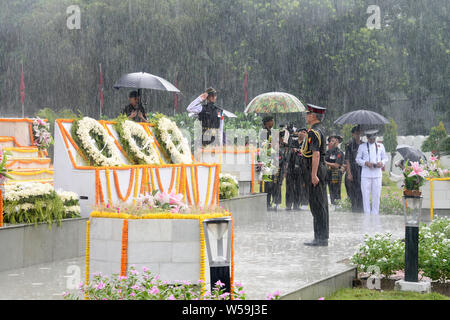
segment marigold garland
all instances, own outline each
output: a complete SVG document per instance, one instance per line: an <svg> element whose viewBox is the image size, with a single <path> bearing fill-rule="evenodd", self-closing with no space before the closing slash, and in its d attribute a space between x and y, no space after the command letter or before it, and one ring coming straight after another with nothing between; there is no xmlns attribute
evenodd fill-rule
<svg viewBox="0 0 450 320"><path fill-rule="evenodd" d="M126 276L127 272L127 268L128 242L128 220L124 220L123 222L122 235L122 239L121 258L121 276Z"/></svg>
<svg viewBox="0 0 450 320"><path fill-rule="evenodd" d="M205 205L203 206L207 207L209 202L210 193L211 177L211 168L207 168L209 169L208 176L207 192L206 196Z"/></svg>
<svg viewBox="0 0 450 320"><path fill-rule="evenodd" d="M55 171L47 169L42 169L44 170L26 172L14 171L10 171L7 173L11 175L24 176L31 176L45 173L48 174L53 175Z"/></svg>
<svg viewBox="0 0 450 320"><path fill-rule="evenodd" d="M171 179L169 188L168 192L171 192L173 188L174 181L176 172L175 168L172 168ZM158 171L159 173L159 170Z"/></svg>
<svg viewBox="0 0 450 320"><path fill-rule="evenodd" d="M105 171L107 186L108 203L111 205L113 201L112 200L112 196L111 187L110 178L109 169L106 169Z"/></svg>
<svg viewBox="0 0 450 320"><path fill-rule="evenodd" d="M135 170L133 167L130 172L130 177L128 189L125 197L124 198L120 190L120 186L118 178L117 171L115 170L113 170L116 192L118 196L121 201L126 202L129 197L131 194L132 189L133 185Z"/></svg>
<svg viewBox="0 0 450 320"><path fill-rule="evenodd" d="M87 286L89 285L90 269L90 220L87 220L86 225L86 245L85 264L85 285ZM87 293L85 293L85 299L87 299Z"/></svg>
<svg viewBox="0 0 450 320"><path fill-rule="evenodd" d="M139 180L139 169L136 170L135 178L135 182L134 195L133 204L137 203L136 202L136 199L139 191L138 187L139 188L138 184Z"/></svg>

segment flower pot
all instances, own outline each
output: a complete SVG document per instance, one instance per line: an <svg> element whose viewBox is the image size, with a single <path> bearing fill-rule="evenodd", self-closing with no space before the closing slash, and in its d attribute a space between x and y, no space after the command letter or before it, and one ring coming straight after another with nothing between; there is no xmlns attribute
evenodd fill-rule
<svg viewBox="0 0 450 320"><path fill-rule="evenodd" d="M404 196L413 197L420 197L422 194L420 190L406 190L406 188L403 192Z"/></svg>

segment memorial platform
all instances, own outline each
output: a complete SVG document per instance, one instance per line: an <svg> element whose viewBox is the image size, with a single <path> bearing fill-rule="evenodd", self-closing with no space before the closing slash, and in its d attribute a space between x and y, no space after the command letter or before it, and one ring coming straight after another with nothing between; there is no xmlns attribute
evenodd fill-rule
<svg viewBox="0 0 450 320"><path fill-rule="evenodd" d="M367 217L361 214L336 212L330 212L330 239L328 247L306 247L302 244L313 237L312 215L309 211L282 211L276 212L266 212L262 220L244 222L235 226L235 280L242 282L249 299L265 299L267 294L280 289L282 296L287 296L299 289L349 269L346 262L363 240L365 233L373 234L377 232L391 232L394 238L404 237L404 216L391 216ZM62 299L61 293L67 290L67 284L73 283L72 278L78 276L81 283L84 279L84 256L20 269L0 272L0 299Z"/></svg>

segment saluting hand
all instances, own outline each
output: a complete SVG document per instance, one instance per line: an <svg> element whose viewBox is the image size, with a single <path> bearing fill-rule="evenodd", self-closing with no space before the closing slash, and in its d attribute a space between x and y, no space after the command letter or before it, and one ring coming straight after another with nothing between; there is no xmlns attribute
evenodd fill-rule
<svg viewBox="0 0 450 320"><path fill-rule="evenodd" d="M207 99L208 95L208 93L204 93L200 95L200 97L203 101Z"/></svg>

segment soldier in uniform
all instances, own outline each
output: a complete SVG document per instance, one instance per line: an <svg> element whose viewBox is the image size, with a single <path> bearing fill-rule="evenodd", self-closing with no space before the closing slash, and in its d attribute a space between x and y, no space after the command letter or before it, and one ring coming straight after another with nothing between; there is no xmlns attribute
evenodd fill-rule
<svg viewBox="0 0 450 320"><path fill-rule="evenodd" d="M305 194L304 190L302 163L301 147L303 140L305 136L303 135L308 131L305 129L298 129L290 136L289 143L288 164L286 182L286 210L299 210L301 205L306 203L301 201L306 197L302 196Z"/></svg>
<svg viewBox="0 0 450 320"><path fill-rule="evenodd" d="M362 142L361 139L361 130L359 125L352 128L352 138L346 145L345 158L346 168L345 183L347 194L351 200L352 208L352 212L363 212L363 205L361 187L361 168L356 161L356 158L359 147Z"/></svg>
<svg viewBox="0 0 450 320"><path fill-rule="evenodd" d="M261 190L267 194L267 209L272 211L272 204L275 204L277 201L277 191L276 184L277 180L275 174L269 177L271 181L262 181L262 186ZM263 118L263 129L262 134L264 135L260 137L260 141L268 140L268 144L267 149L270 150L272 146L271 147L272 137L272 129L274 125L274 120L272 116L267 116Z"/></svg>
<svg viewBox="0 0 450 320"><path fill-rule="evenodd" d="M223 139L224 117L223 110L215 105L217 98L217 91L213 88L209 88L187 107L187 111L198 115L198 119L201 121L202 127L202 145L205 146L215 143L221 146Z"/></svg>
<svg viewBox="0 0 450 320"><path fill-rule="evenodd" d="M132 91L129 95L129 101L130 103L126 106L124 108L122 112L122 114L127 115L127 117L131 120L138 122L148 122L147 120L146 113L141 103L139 103L140 101L140 96L139 96L137 91Z"/></svg>
<svg viewBox="0 0 450 320"><path fill-rule="evenodd" d="M327 171L325 161L326 146L320 125L326 112L326 108L316 106L308 104L308 111L306 117L306 122L310 127L307 138L302 148L302 155L306 158L305 179L306 185L309 190L309 205L313 216L314 230L314 241L303 243L308 246L328 246L329 230L329 223L328 200L326 188L326 179Z"/></svg>
<svg viewBox="0 0 450 320"><path fill-rule="evenodd" d="M337 200L341 200L341 191L342 175L341 168L344 163L344 153L340 150L339 145L343 140L342 136L337 135L333 135L328 138L329 148L326 153L325 162L328 168L327 177L327 181L329 189L331 204L335 205Z"/></svg>

